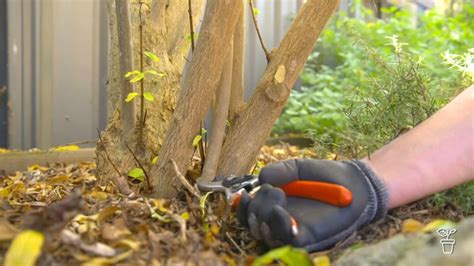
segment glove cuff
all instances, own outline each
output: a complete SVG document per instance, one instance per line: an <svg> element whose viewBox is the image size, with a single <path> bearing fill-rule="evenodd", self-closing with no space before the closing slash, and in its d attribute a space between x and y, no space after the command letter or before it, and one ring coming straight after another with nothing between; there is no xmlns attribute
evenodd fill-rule
<svg viewBox="0 0 474 266"><path fill-rule="evenodd" d="M375 216L371 222L378 220L382 218L387 214L388 210L388 199L389 197L387 188L383 182L367 164L360 160L352 160L351 162L355 164L358 168L362 170L362 171L370 182L375 192L376 196L377 206Z"/></svg>

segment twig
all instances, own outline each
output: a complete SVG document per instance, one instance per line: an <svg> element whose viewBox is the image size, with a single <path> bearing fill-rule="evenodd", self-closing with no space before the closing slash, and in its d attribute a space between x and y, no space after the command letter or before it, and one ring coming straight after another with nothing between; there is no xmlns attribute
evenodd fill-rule
<svg viewBox="0 0 474 266"><path fill-rule="evenodd" d="M143 137L144 119L143 121L144 115L144 79L140 79L140 110L139 125L139 129L138 146L142 148L143 142ZM143 3L141 0L139 3L139 30L140 52L140 72L144 73L143 72L144 67L143 54L143 31L142 10Z"/></svg>
<svg viewBox="0 0 474 266"><path fill-rule="evenodd" d="M196 190L187 180L182 174L179 169L174 159L170 159L171 163L173 164L176 175L179 179L183 185L188 191L199 199L201 198L200 192Z"/></svg>
<svg viewBox="0 0 474 266"><path fill-rule="evenodd" d="M268 63L270 60L270 54L264 43L263 38L260 31L254 11L254 9L253 0L249 0L250 11L251 13L253 22L259 39L261 45L266 57Z"/></svg>
<svg viewBox="0 0 474 266"><path fill-rule="evenodd" d="M194 33L193 22L192 7L192 3L191 5L192 0L188 0L188 7L189 19L190 25L190 29L191 47L193 53L195 48L194 39Z"/></svg>
<svg viewBox="0 0 474 266"><path fill-rule="evenodd" d="M97 129L98 134L99 138L100 141L103 148L104 148L104 152L106 156L105 156L107 160L108 160L119 176L119 177L123 175L121 173L111 159L108 153L104 142L101 136L99 129Z"/></svg>
<svg viewBox="0 0 474 266"><path fill-rule="evenodd" d="M240 247L230 235L227 231L225 234L226 236L231 242L239 251L241 254L241 255L245 256L247 255L245 251Z"/></svg>
<svg viewBox="0 0 474 266"><path fill-rule="evenodd" d="M204 135L208 135L206 134L208 133L204 134L202 128L206 128L205 127L203 120L201 123L201 127L199 132L202 136L201 140L199 143L199 149L201 157L201 173L203 170L206 158L205 151L205 145L207 137Z"/></svg>
<svg viewBox="0 0 474 266"><path fill-rule="evenodd" d="M140 162L135 154L126 142L125 143L125 144L127 148L132 155L134 159L141 169L143 170L145 177L148 189L151 189L150 179L146 170Z"/></svg>

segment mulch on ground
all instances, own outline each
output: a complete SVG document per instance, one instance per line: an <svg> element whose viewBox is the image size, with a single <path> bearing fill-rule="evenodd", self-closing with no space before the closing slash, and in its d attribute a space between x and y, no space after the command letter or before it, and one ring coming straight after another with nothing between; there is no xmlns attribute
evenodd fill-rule
<svg viewBox="0 0 474 266"><path fill-rule="evenodd" d="M239 225L229 212L228 208L220 195L214 193L204 197L198 198L184 189L174 199L160 199L143 196L141 192L143 186L139 181L130 179L129 184L134 192L129 195L121 195L113 183L98 177L95 164L91 162L67 165L59 164L46 167L36 165L30 166L28 171L18 172L13 175L0 177L0 264L3 264L4 257L12 240L18 232L30 228L45 234L45 243L37 265L63 265L68 264L105 265L118 263L138 265L184 264L192 262L199 264L224 265L249 264L260 254L265 251L261 244L253 240L246 229ZM456 221L462 218L462 212L453 205L441 209L434 207L427 199L392 210L386 218L362 229L330 250L313 254L315 256L323 254L335 259L343 250L379 241L402 231L404 221L411 218L424 223L437 218L442 218ZM302 158L312 158L317 155L309 149L299 149L293 146L280 145L272 147L264 147L259 157L255 173L263 166L274 161L297 157Z"/></svg>

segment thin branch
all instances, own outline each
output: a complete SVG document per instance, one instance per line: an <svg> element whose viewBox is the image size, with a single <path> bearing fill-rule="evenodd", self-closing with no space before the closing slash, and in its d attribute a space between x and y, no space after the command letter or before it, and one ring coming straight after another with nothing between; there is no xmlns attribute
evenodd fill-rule
<svg viewBox="0 0 474 266"><path fill-rule="evenodd" d="M190 29L191 47L192 51L194 52L195 47L194 38L193 18L192 11L192 0L188 0L188 7L189 19Z"/></svg>
<svg viewBox="0 0 474 266"><path fill-rule="evenodd" d="M173 165L176 175L185 188L193 195L197 197L199 199L201 198L201 194L192 186L180 171L174 159L170 159L170 160Z"/></svg>
<svg viewBox="0 0 474 266"><path fill-rule="evenodd" d="M143 145L143 140L144 122L143 117L144 119L144 79L140 79L140 109L139 126L138 147L142 147ZM140 53L140 72L144 73L143 72L144 70L143 49L143 30L142 11L142 7L144 3L141 0L139 3L139 31Z"/></svg>
<svg viewBox="0 0 474 266"><path fill-rule="evenodd" d="M125 144L127 148L132 155L134 159L140 168L143 170L145 177L148 189L151 189L150 179L148 174L146 170L140 162L136 155L135 154L126 142L125 143Z"/></svg>
<svg viewBox="0 0 474 266"><path fill-rule="evenodd" d="M201 126L199 130L199 132L202 136L201 140L198 145L199 147L200 154L201 158L201 171L203 171L204 165L206 160L205 145L207 139L206 134L207 136L207 133L205 134L202 129L202 128L206 127L205 126L203 121L201 121Z"/></svg>
<svg viewBox="0 0 474 266"><path fill-rule="evenodd" d="M230 235L227 231L225 234L226 236L237 249L242 254L240 255L247 256L246 252L240 247Z"/></svg>
<svg viewBox="0 0 474 266"><path fill-rule="evenodd" d="M98 134L99 138L100 141L103 148L104 148L104 152L106 156L106 158L110 163L119 176L122 176L121 172L118 169L111 159L108 153L104 142L101 136L99 129L97 129Z"/></svg>
<svg viewBox="0 0 474 266"><path fill-rule="evenodd" d="M268 63L270 60L270 54L264 43L262 35L258 26L258 24L254 10L253 0L249 0L250 12L252 16L252 18L257 34L262 48L265 54Z"/></svg>

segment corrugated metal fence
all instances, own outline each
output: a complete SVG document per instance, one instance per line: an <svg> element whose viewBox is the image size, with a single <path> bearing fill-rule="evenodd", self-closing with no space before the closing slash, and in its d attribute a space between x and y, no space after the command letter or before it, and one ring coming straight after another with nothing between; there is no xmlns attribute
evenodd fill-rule
<svg viewBox="0 0 474 266"><path fill-rule="evenodd" d="M107 21L106 0L1 0L7 2L8 46L8 89L10 114L9 123L9 148L25 149L36 147L43 148L97 138L96 128L103 129L107 120L106 95L108 28ZM257 19L267 47L272 48L277 46L290 25L292 17L303 4L305 0L254 0L255 6L261 11ZM266 65L266 60L257 38L250 14L247 11L246 24L246 44L245 77L246 97L249 97ZM352 0L341 1L341 8L345 9ZM0 109L6 110L7 106L1 106Z"/></svg>

